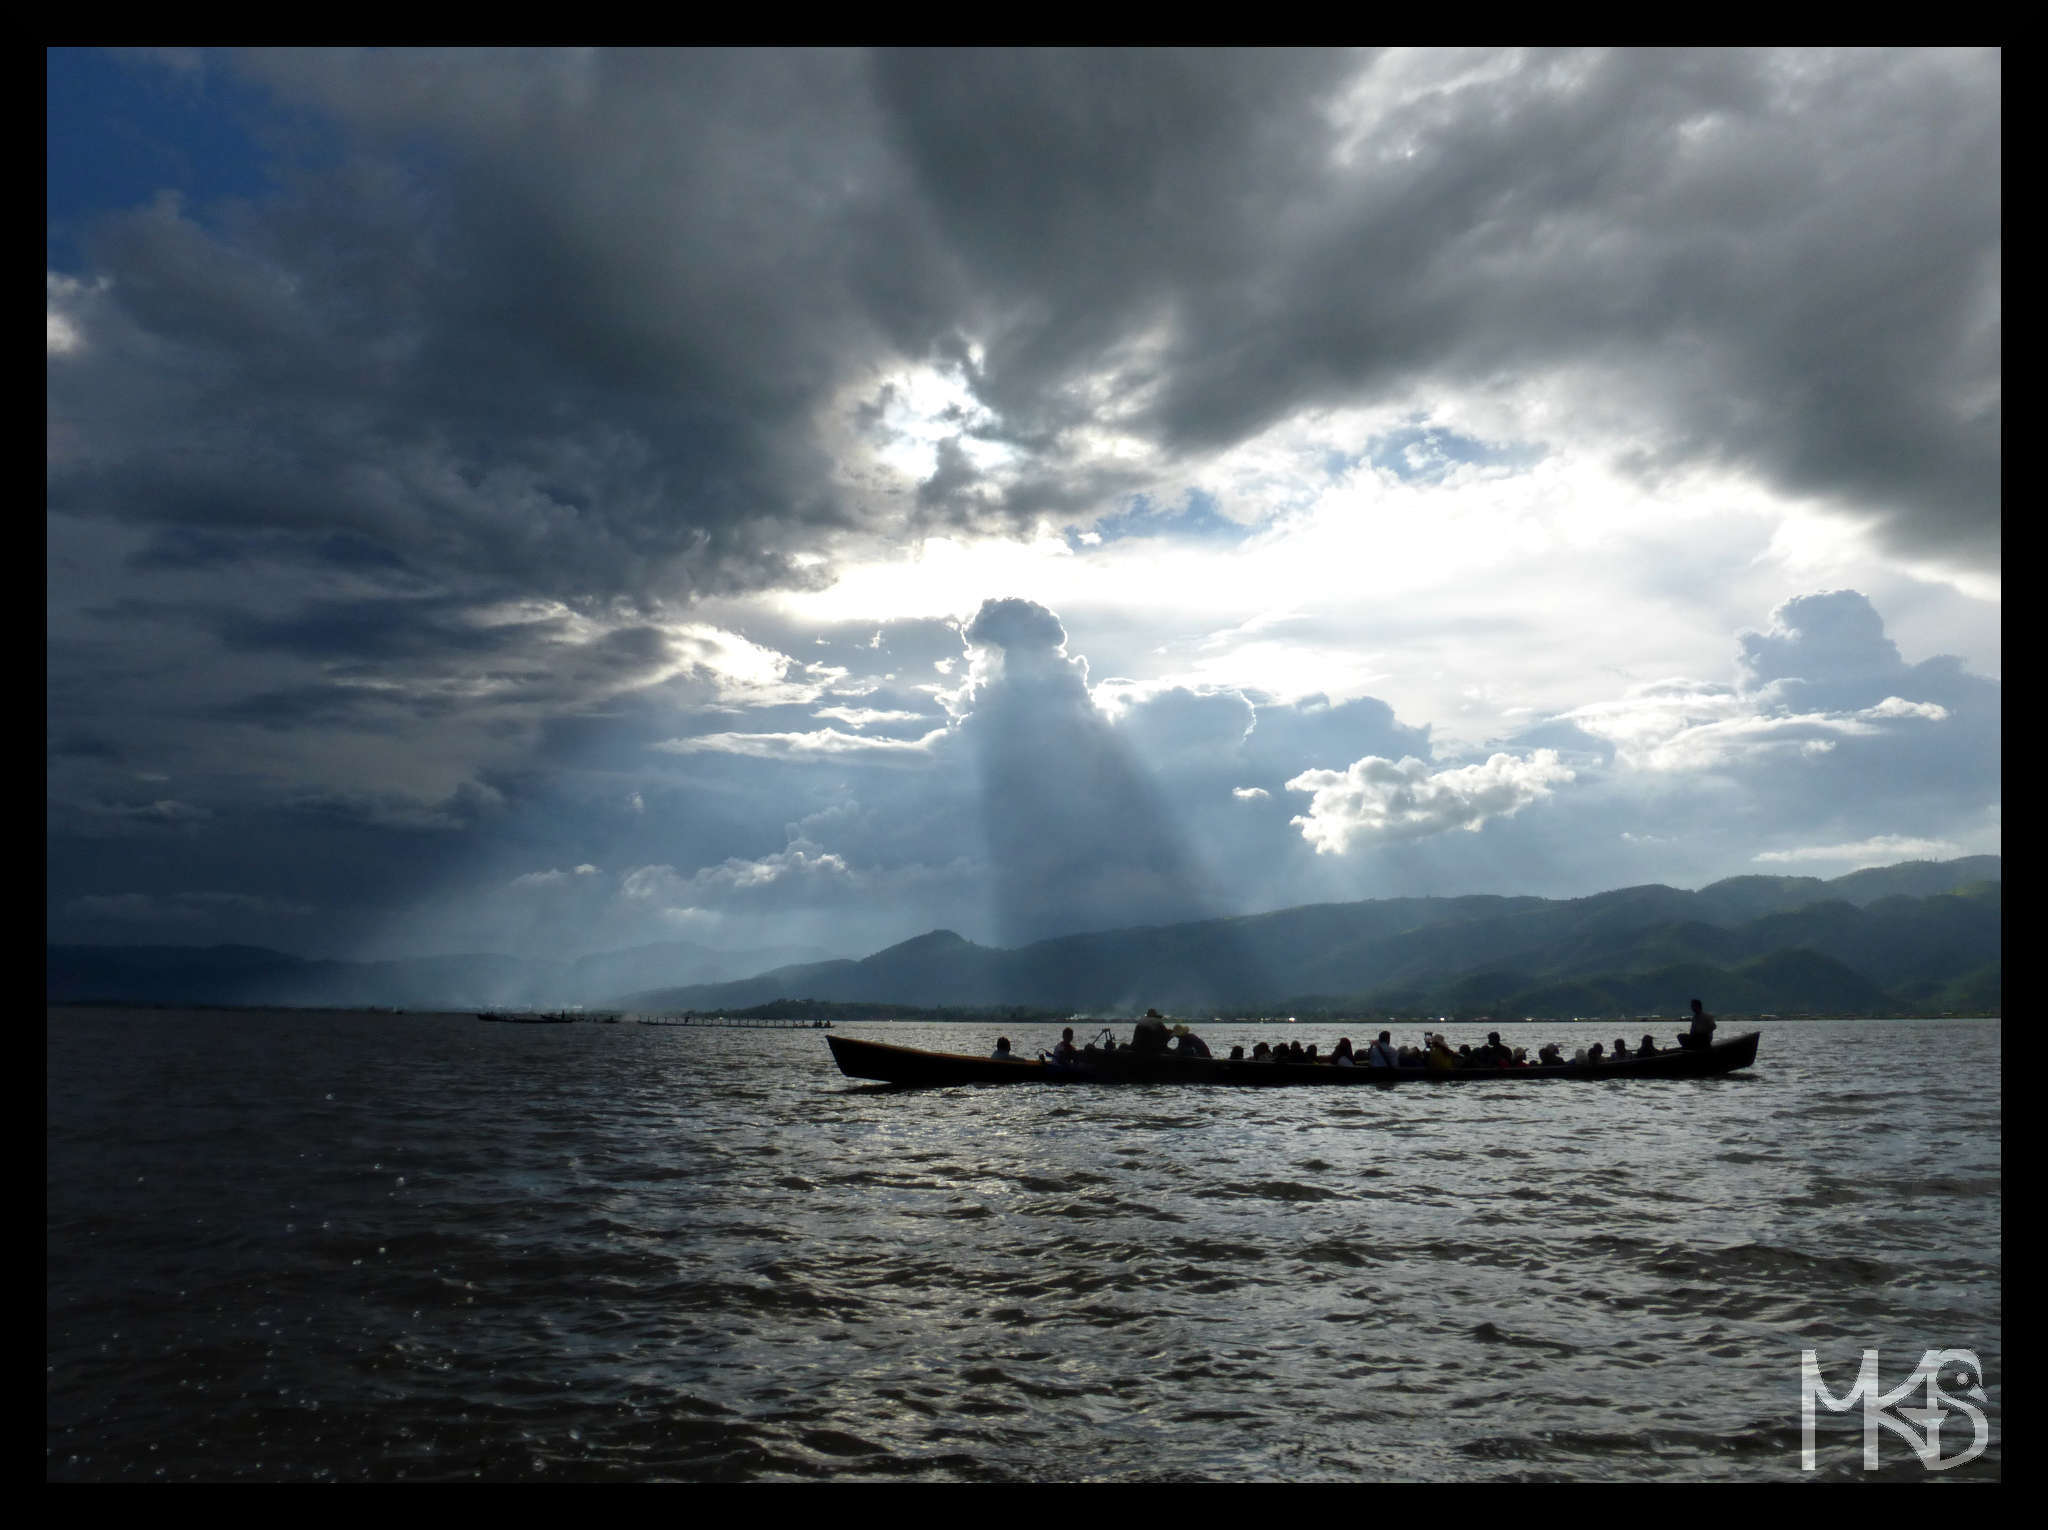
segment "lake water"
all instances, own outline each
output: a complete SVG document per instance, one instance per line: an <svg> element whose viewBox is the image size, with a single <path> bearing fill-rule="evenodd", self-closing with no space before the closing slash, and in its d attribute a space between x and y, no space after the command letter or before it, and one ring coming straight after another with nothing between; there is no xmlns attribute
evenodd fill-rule
<svg viewBox="0 0 2048 1530"><path fill-rule="evenodd" d="M1874 1348L1890 1389L1932 1348L1973 1349L1983 1365L1990 1446L1943 1480L2001 1476L2001 1032L1996 1022L1771 1024L1750 1073L1709 1080L1330 1091L1096 1087L887 1090L838 1075L821 1033L483 1025L466 1016L50 1009L47 1028L47 1457L49 1480L1058 1480L1799 1480L1801 1351L1812 1349L1838 1397ZM1861 1421L1820 1409L1815 1476L1863 1478ZM994 1027L873 1024L840 1032L981 1055ZM1898 1435L1880 1430L1881 1477L1930 1477ZM1511 1042L1613 1040L1589 1026L1524 1025ZM1951 1461L1972 1443L1972 1421L1952 1410L1940 1443ZM1219 1053L1275 1028L1203 1027ZM1016 1027L1021 1055L1051 1046L1056 1027ZM1339 1027L1281 1028L1327 1049Z"/></svg>

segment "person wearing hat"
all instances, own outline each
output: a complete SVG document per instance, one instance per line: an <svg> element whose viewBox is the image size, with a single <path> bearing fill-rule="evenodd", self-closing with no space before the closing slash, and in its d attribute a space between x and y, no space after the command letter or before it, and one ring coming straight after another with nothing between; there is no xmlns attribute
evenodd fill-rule
<svg viewBox="0 0 2048 1530"><path fill-rule="evenodd" d="M1134 1028L1132 1047L1134 1051L1142 1053L1162 1053L1167 1049L1169 1032L1164 1017L1155 1009L1150 1009Z"/></svg>
<svg viewBox="0 0 2048 1530"><path fill-rule="evenodd" d="M1208 1046L1185 1025L1181 1024L1172 1028L1176 1041L1176 1051L1178 1056L1185 1058L1189 1057L1210 1058L1212 1054Z"/></svg>

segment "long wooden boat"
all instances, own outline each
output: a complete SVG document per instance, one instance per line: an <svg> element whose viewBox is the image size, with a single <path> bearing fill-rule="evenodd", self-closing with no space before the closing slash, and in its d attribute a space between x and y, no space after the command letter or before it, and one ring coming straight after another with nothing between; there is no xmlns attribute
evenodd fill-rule
<svg viewBox="0 0 2048 1530"><path fill-rule="evenodd" d="M842 1073L850 1077L907 1086L937 1086L986 1083L1196 1084L1265 1087L1296 1085L1387 1086L1404 1083L1481 1084L1558 1079L1622 1080L1692 1078L1725 1074L1753 1065L1761 1033L1748 1032L1700 1049L1671 1049L1644 1056L1593 1063L1511 1068L1347 1068L1321 1063L1231 1061L1118 1051L1084 1053L1078 1065L1065 1066L1043 1060L995 1058L933 1052L837 1035L825 1038Z"/></svg>

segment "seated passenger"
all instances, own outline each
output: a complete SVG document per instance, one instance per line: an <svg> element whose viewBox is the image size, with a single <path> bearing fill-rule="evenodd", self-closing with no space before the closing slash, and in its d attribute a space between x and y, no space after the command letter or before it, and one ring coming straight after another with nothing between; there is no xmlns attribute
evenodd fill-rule
<svg viewBox="0 0 2048 1530"><path fill-rule="evenodd" d="M1264 1062L1272 1060L1272 1050L1267 1042L1261 1041L1254 1046L1251 1056L1251 1061Z"/></svg>
<svg viewBox="0 0 2048 1530"><path fill-rule="evenodd" d="M1245 1060L1245 1055L1243 1045L1234 1045L1231 1050L1230 1056L1230 1060L1234 1062L1241 1062Z"/></svg>
<svg viewBox="0 0 2048 1530"><path fill-rule="evenodd" d="M1397 1055L1391 1044L1390 1031L1383 1030L1367 1050L1365 1066L1379 1068L1397 1066Z"/></svg>
<svg viewBox="0 0 2048 1530"><path fill-rule="evenodd" d="M1319 1062L1316 1044L1309 1044L1305 1050L1305 1061L1311 1064Z"/></svg>
<svg viewBox="0 0 2048 1530"><path fill-rule="evenodd" d="M1557 1043L1546 1043L1539 1048L1538 1060L1540 1065L1548 1066L1561 1065L1563 1061L1561 1049Z"/></svg>
<svg viewBox="0 0 2048 1530"><path fill-rule="evenodd" d="M1651 1035L1645 1034L1642 1038L1637 1050L1637 1056L1656 1054L1658 1050Z"/></svg>
<svg viewBox="0 0 2048 1530"><path fill-rule="evenodd" d="M1192 1057L1206 1059L1212 1056L1211 1051L1203 1041L1184 1026L1174 1028L1177 1040L1176 1049L1177 1055L1184 1058Z"/></svg>
<svg viewBox="0 0 2048 1530"><path fill-rule="evenodd" d="M1333 1065L1343 1067L1351 1067L1355 1066L1351 1041L1346 1037L1340 1039L1333 1052L1330 1060Z"/></svg>
<svg viewBox="0 0 2048 1530"><path fill-rule="evenodd" d="M1064 1065L1072 1065L1078 1061L1079 1055L1074 1043L1074 1037L1072 1027L1063 1028L1061 1039L1052 1050L1052 1061Z"/></svg>
<svg viewBox="0 0 2048 1530"><path fill-rule="evenodd" d="M1529 1066L1525 1047L1513 1048L1511 1065L1518 1068Z"/></svg>
<svg viewBox="0 0 2048 1530"><path fill-rule="evenodd" d="M1426 1065L1434 1069L1451 1069L1459 1066L1459 1058L1451 1049L1446 1039L1442 1035L1432 1033L1428 1038L1429 1048Z"/></svg>
<svg viewBox="0 0 2048 1530"><path fill-rule="evenodd" d="M1624 1038L1617 1038L1613 1050L1613 1060L1625 1060L1631 1055Z"/></svg>
<svg viewBox="0 0 2048 1530"><path fill-rule="evenodd" d="M994 1050L990 1057L995 1060L1012 1060L1011 1044L1007 1037L999 1037Z"/></svg>
<svg viewBox="0 0 2048 1530"><path fill-rule="evenodd" d="M1593 1063L1600 1063L1606 1061L1602 1044L1595 1041L1587 1052L1587 1061Z"/></svg>

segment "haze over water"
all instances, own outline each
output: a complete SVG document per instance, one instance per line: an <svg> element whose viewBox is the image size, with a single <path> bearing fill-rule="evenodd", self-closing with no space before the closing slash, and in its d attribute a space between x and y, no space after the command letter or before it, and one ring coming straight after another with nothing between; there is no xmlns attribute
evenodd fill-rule
<svg viewBox="0 0 2048 1530"><path fill-rule="evenodd" d="M839 1076L821 1033L480 1025L467 1016L54 1009L48 1012L46 1474L53 1480L240 1479L1787 1480L1800 1478L1800 1351L1814 1348L1837 1394L1872 1347L1894 1386L1929 1348L1973 1348L1984 1362L1992 1444L1949 1478L2002 1475L2000 1031L1996 1021L1768 1024L1751 1074L1698 1081L1325 1091L1087 1087L890 1091ZM984 1054L995 1027L850 1025L845 1033ZM1822 1414L1820 1476L1862 1478L1859 1422ZM1613 1040L1590 1026L1527 1025L1513 1042ZM1884 1477L1925 1476L1901 1441L1884 1435ZM1009 1030L1022 1055L1052 1044L1056 1026ZM1271 1028L1202 1027L1221 1051ZM1303 1025L1287 1033L1328 1046L1343 1030ZM1951 1417L1948 1456L1967 1444L1968 1420Z"/></svg>

